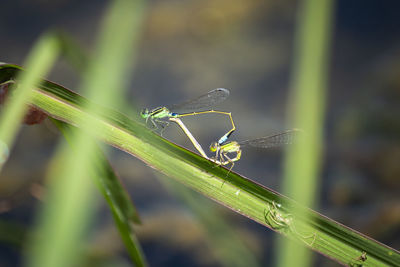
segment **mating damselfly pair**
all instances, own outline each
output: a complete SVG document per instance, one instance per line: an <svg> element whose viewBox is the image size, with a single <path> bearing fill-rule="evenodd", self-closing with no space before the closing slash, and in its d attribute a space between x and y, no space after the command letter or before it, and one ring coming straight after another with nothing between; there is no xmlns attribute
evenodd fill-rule
<svg viewBox="0 0 400 267"><path fill-rule="evenodd" d="M220 165L226 165L231 164L230 169L232 169L236 161L240 160L242 153L242 147L249 146L265 148L291 144L299 132L296 128L283 132L251 140L239 141L228 141L229 138L236 129L231 113L227 112L210 109L214 105L218 104L227 99L230 93L228 89L218 88L209 92L194 99L186 101L182 103L173 105L169 108L165 107L158 107L150 110L146 109L142 110L141 115L146 121L148 125L150 121L152 129L161 129L161 135L165 128L169 125L170 121L176 122L185 133L202 156L215 162ZM231 129L216 141L211 143L209 150L216 156L209 158L200 145L180 119L182 117L191 116L211 113L223 114L229 117L232 127ZM182 112L186 110L192 112Z"/></svg>

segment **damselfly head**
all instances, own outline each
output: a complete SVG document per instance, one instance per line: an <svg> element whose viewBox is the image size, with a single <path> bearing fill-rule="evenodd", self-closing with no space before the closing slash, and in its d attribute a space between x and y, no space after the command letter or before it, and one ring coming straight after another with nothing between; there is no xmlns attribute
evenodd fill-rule
<svg viewBox="0 0 400 267"><path fill-rule="evenodd" d="M216 152L218 147L218 143L217 142L213 142L213 144L212 142L209 148L211 152Z"/></svg>
<svg viewBox="0 0 400 267"><path fill-rule="evenodd" d="M142 110L140 114L142 118L147 118L149 115L149 110L146 108L142 109Z"/></svg>

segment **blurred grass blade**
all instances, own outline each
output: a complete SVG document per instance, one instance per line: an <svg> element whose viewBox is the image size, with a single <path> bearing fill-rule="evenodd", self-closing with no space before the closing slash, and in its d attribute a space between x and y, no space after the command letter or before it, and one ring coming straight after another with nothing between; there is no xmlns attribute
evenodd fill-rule
<svg viewBox="0 0 400 267"><path fill-rule="evenodd" d="M349 264L359 257L364 251L367 255L367 260L363 262L363 266L391 266L400 265L400 256L399 252L361 234L300 205L293 201L275 192L224 168L218 167L212 162L170 142L155 134L143 124L130 119L119 113L105 108L98 108L89 112L82 107L88 100L56 84L46 81L33 90L32 104L44 111L52 117L84 129L90 120L92 128L91 134L95 137L136 157L155 169L239 213L296 241L301 244L321 253L342 264ZM19 70L13 65L0 65L0 83L12 79ZM289 210L301 210L306 216L304 217L290 215ZM279 218L290 218L290 223L278 225Z"/></svg>
<svg viewBox="0 0 400 267"><path fill-rule="evenodd" d="M88 54L77 42L66 33L58 32L57 37L59 40L61 56L66 59L66 60L74 69L78 71L80 75L84 74L88 67L88 64L90 61Z"/></svg>
<svg viewBox="0 0 400 267"><path fill-rule="evenodd" d="M133 231L132 222L139 224L141 223L139 216L128 193L124 188L100 148L96 148L97 162L98 163L92 175L99 189L106 200L111 210L117 227L127 250L133 262L144 262L144 257L138 241ZM58 35L62 55L82 74L86 71L88 62L90 62L86 52L72 39L68 35L60 32ZM65 123L58 120L52 119L53 122L63 134L72 147L72 137L69 130L69 126Z"/></svg>
<svg viewBox="0 0 400 267"><path fill-rule="evenodd" d="M49 198L40 215L38 228L39 236L31 243L31 253L27 263L34 267L72 266L77 264L81 261L80 247L83 242L85 231L93 215L94 193L92 184L88 178L90 176L89 169L102 164L96 156L96 147L90 136L97 133L97 120L88 120L84 117L76 117L76 121L83 130L75 131L71 142L77 150L69 151L64 148L59 152L50 174ZM80 90L97 103L113 106L118 106L132 63L131 57L135 41L139 35L140 22L143 16L143 1L116 0L111 2L110 7L107 11L94 55L88 65L83 77ZM95 112L100 108L85 101L80 107L88 113ZM134 258L136 266L146 266L140 254ZM125 227L122 223L119 227Z"/></svg>
<svg viewBox="0 0 400 267"><path fill-rule="evenodd" d="M136 210L128 194L124 189L114 171L100 149L94 145L95 147L96 163L90 172L95 181L108 204L111 210L119 232L127 250L133 261L137 263L140 262L144 263L144 257L138 241L133 231L132 222L140 223L140 220ZM60 130L69 143L72 148L74 148L71 132L68 125L58 120L52 119L52 120Z"/></svg>
<svg viewBox="0 0 400 267"><path fill-rule="evenodd" d="M93 171L92 170L95 181L108 204L109 204L110 208L121 221L128 223L133 223L141 224L141 221L128 193L122 185L120 181L99 147L96 146L95 153L97 158L96 163L98 163ZM67 141L72 146L73 139L70 132L70 125L58 120L52 119L53 122L62 133Z"/></svg>
<svg viewBox="0 0 400 267"><path fill-rule="evenodd" d="M4 109L0 115L0 172L4 163L7 159L9 151L11 148L18 131L21 122L28 108L27 104L32 96L32 91L31 89L39 83L41 78L45 77L57 58L59 52L57 39L52 34L48 34L41 37L37 42L26 60L25 65L30 71L21 72L21 76L17 78L19 82L12 91L13 93L7 95L7 99L12 99L12 101L6 101Z"/></svg>
<svg viewBox="0 0 400 267"><path fill-rule="evenodd" d="M88 155L88 148L91 142L89 137L83 138L79 139L75 138L74 145L79 148L79 152L74 153L65 146L61 148L53 159L47 179L47 191L46 200L40 211L37 221L37 233L31 241L29 253L26 259L26 265L35 267L68 266L73 266L79 264L82 254L79 253L83 248L82 239L89 226L89 222L95 212L94 203L94 192L93 185L88 177L87 166L94 161L92 155ZM74 157L71 156L72 152Z"/></svg>
<svg viewBox="0 0 400 267"><path fill-rule="evenodd" d="M259 265L255 256L245 245L233 228L223 217L219 216L217 211L211 203L202 197L172 180L167 180L160 176L162 175L157 175L164 186L175 196L182 200L192 211L195 216L201 224L207 234L206 238L215 256L221 264L223 266L234 266L238 267L242 266L251 267L255 267Z"/></svg>
<svg viewBox="0 0 400 267"><path fill-rule="evenodd" d="M103 31L98 40L98 47L91 57L92 61L89 64L89 68L86 73L87 78L83 82L81 88L86 90L88 98L97 104L119 108L121 104L127 82L127 78L130 77L133 63L136 57L135 49L141 32L142 21L144 16L145 0L115 0L104 20ZM90 108L97 108L95 105Z"/></svg>
<svg viewBox="0 0 400 267"><path fill-rule="evenodd" d="M303 0L298 15L298 28L296 33L294 69L291 84L290 119L290 124L300 128L305 131L305 138L293 145L287 148L288 152L285 164L285 176L283 188L283 193L289 196L304 205L313 208L319 184L318 180L321 162L323 123L325 111L325 93L329 50L333 13L333 1ZM289 241L279 238L279 247L278 266L311 266L311 252ZM291 214L295 214L299 211L292 210Z"/></svg>

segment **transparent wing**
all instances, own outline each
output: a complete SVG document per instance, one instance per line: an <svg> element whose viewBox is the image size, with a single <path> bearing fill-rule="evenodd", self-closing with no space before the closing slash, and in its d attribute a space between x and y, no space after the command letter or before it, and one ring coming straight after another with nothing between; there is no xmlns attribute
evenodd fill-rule
<svg viewBox="0 0 400 267"><path fill-rule="evenodd" d="M280 133L265 137L263 137L251 140L247 140L240 142L239 141L239 145L244 146L249 146L265 148L276 147L278 146L291 144L295 142L299 135L302 131L297 129L292 129L294 130L290 130Z"/></svg>
<svg viewBox="0 0 400 267"><path fill-rule="evenodd" d="M170 106L170 110L174 111L183 110L199 110L207 108L217 104L225 100L229 95L229 90L222 88L218 88L209 92L194 99L181 103L174 105Z"/></svg>

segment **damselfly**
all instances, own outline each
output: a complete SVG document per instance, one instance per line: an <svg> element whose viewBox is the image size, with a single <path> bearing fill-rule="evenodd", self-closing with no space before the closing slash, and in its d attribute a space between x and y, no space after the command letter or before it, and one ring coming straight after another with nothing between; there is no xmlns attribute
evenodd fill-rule
<svg viewBox="0 0 400 267"><path fill-rule="evenodd" d="M209 92L194 99L186 101L182 103L173 105L169 108L165 107L158 107L150 110L146 108L141 111L141 116L146 120L146 124L150 121L154 128L158 129L157 125L159 125L162 129L161 133L169 124L170 118L177 118L196 115L211 113L223 114L229 116L232 125L232 129L222 136L218 141L220 144L226 141L230 135L234 132L236 128L234 123L230 112L219 111L211 109L206 109L217 104L225 100L229 95L229 90L222 88L218 88ZM183 111L186 110L199 110L197 111L184 113L179 111Z"/></svg>
<svg viewBox="0 0 400 267"><path fill-rule="evenodd" d="M242 152L242 148L246 146L251 146L256 147L267 148L290 144L294 141L295 137L302 131L297 129L293 129L287 131L272 135L251 140L247 140L239 142L235 141L232 141L220 143L218 142L220 141L214 142L210 145L210 151L216 153L214 160L217 164L224 165L231 164L230 170L232 169L236 161L240 160ZM229 154L234 154L234 157L227 155Z"/></svg>

